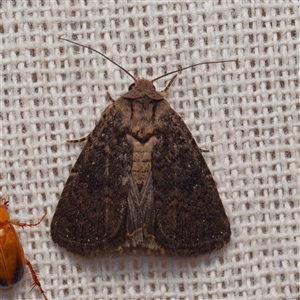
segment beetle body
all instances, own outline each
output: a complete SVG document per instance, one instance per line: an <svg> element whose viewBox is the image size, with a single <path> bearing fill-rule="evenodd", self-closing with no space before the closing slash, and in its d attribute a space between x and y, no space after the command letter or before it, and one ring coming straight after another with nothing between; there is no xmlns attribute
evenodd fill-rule
<svg viewBox="0 0 300 300"><path fill-rule="evenodd" d="M8 288L15 284L21 280L23 276L25 267L25 261L24 252L22 246L19 241L17 234L13 226L9 222L5 223L1 219L0 224L0 288ZM0 217L1 215L1 209L0 207Z"/></svg>
<svg viewBox="0 0 300 300"><path fill-rule="evenodd" d="M25 265L29 266L30 272L33 279L32 289L37 285L45 299L48 300L43 290L35 272L29 260L25 257L23 249L16 232L14 226L24 227L27 226L35 226L39 224L45 217L46 213L38 223L32 224L26 224L11 220L8 211L8 202L3 197L0 201L0 288L9 288L20 281L22 278L24 273Z"/></svg>

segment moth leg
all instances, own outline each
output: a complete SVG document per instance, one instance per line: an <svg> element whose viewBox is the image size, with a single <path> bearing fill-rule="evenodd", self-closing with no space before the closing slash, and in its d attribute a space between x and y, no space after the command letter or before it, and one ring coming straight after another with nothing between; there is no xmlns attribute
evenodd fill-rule
<svg viewBox="0 0 300 300"><path fill-rule="evenodd" d="M23 223L16 221L9 221L9 223L14 225L17 226L24 228L25 227L30 227L39 225L45 217L47 213L46 211L45 213L41 219L36 223L31 224Z"/></svg>
<svg viewBox="0 0 300 300"><path fill-rule="evenodd" d="M42 288L39 280L29 260L25 258L25 264L29 267L32 278L34 282L33 282L31 286L32 286L31 290L30 291L32 291L32 289L36 286L38 286L40 290L40 291L44 297L45 300L49 300L48 299L45 294Z"/></svg>
<svg viewBox="0 0 300 300"><path fill-rule="evenodd" d="M163 91L159 92L163 97L166 97L167 96L167 92L171 85L175 79L177 75L178 74L175 74L170 81L166 87Z"/></svg>
<svg viewBox="0 0 300 300"><path fill-rule="evenodd" d="M82 138L78 139L71 140L67 140L68 143L75 143L80 142L87 141L88 137L89 139L90 134Z"/></svg>
<svg viewBox="0 0 300 300"><path fill-rule="evenodd" d="M109 92L107 90L106 95L107 99L111 101L111 102L115 102L115 101L111 96Z"/></svg>
<svg viewBox="0 0 300 300"><path fill-rule="evenodd" d="M203 149L199 147L199 150L202 152L211 152L209 150Z"/></svg>

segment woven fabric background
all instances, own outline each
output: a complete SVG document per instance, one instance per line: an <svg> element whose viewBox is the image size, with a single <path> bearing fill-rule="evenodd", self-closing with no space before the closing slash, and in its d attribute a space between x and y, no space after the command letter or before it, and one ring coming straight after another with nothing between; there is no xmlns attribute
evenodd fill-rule
<svg viewBox="0 0 300 300"><path fill-rule="evenodd" d="M1 75L1 194L10 201L10 218L26 223L37 222L46 210L48 214L42 224L31 228L17 229L26 256L31 262L49 299L300 299L299 270L300 266L299 233L300 158L299 31L299 1L193 1L182 3L178 1L122 1L60 0L10 1L1 2L1 61L3 65ZM153 78L179 68L203 61L238 59L238 63L203 65L181 72L171 87L167 98L170 104L185 120L200 147L210 151L203 154L216 181L221 198L232 227L231 242L221 250L193 258L162 255L155 253L113 253L105 257L83 258L69 253L55 244L50 237L50 224L61 193L70 171L84 144L69 144L66 140L84 137L91 132L104 109L110 103L105 96L107 90L115 99L127 91L132 79L111 63L94 53L61 40L60 36L85 44L103 52L136 76ZM30 292L31 277L27 269L23 280L11 289L0 291L0 299L43 299L37 287ZM156 82L157 89L161 91L172 77L168 76Z"/></svg>

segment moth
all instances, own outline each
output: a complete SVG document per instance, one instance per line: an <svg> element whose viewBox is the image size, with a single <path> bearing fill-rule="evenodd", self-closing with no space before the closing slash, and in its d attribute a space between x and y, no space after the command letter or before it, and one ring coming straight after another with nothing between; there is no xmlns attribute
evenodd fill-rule
<svg viewBox="0 0 300 300"><path fill-rule="evenodd" d="M53 241L70 252L85 256L102 251L107 251L123 247L138 246L154 249L159 249L174 254L196 255L223 247L229 241L231 233L230 225L221 201L212 175L190 131L180 116L173 110L165 99L168 90L176 75L172 79L166 88L161 92L156 91L153 82L162 77L193 66L191 66L157 77L151 81L143 78L136 78L119 66L124 71L135 81L124 94L105 109L98 124L88 136L77 141L87 141L69 176L62 193L51 224L51 233ZM85 47L100 54L116 65L117 64L101 53L89 47L64 39L76 45Z"/></svg>

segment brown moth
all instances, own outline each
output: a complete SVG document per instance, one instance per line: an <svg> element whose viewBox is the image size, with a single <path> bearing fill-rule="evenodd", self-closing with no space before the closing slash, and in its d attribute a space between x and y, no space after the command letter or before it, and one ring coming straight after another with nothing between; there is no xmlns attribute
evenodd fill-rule
<svg viewBox="0 0 300 300"><path fill-rule="evenodd" d="M139 246L154 249L160 249L173 254L189 254L196 255L223 247L229 241L231 233L230 226L221 201L212 175L192 135L180 116L173 110L165 99L168 89L175 77L175 75L163 92L157 92L153 85L154 81L173 72L161 76L151 81L143 78L137 79L121 67L134 81L128 91L106 108L94 130L87 137L77 141L88 140L71 172L61 196L51 224L51 233L53 241L70 252L85 256L101 251L107 251L122 247ZM70 41L74 44L99 52L89 47ZM115 63L101 53L106 58Z"/></svg>

